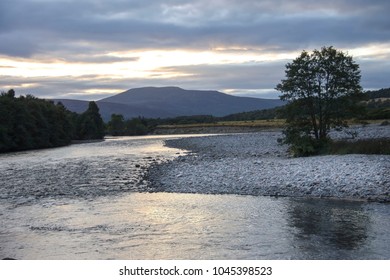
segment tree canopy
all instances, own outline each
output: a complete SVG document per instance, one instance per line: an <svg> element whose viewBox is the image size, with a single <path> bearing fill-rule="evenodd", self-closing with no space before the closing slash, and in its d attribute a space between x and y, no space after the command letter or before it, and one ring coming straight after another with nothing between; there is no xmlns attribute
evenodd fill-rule
<svg viewBox="0 0 390 280"><path fill-rule="evenodd" d="M88 109L78 117L75 138L79 140L96 139L103 139L105 131L104 123L99 112L99 109L95 102L91 101L88 106Z"/></svg>
<svg viewBox="0 0 390 280"><path fill-rule="evenodd" d="M72 140L76 139L80 140L89 139L101 139L104 135L104 125L96 105L93 101L86 112L80 115L68 111L61 103L55 104L51 101L37 98L31 95L15 97L15 91L11 89L7 92L2 92L0 96L0 152L14 151L31 149L46 148L61 146L70 144Z"/></svg>
<svg viewBox="0 0 390 280"><path fill-rule="evenodd" d="M320 50L315 50L311 53L304 51L295 59L286 65L286 79L282 80L275 88L282 93L281 99L288 102L285 108L286 124L284 143L291 144L294 153L302 155L314 153L328 138L328 134L331 128L341 129L347 126L346 119L358 113L361 113L361 107L358 106L358 102L363 96L362 89L360 85L360 74L359 65L347 54L332 47L324 47Z"/></svg>
<svg viewBox="0 0 390 280"><path fill-rule="evenodd" d="M110 120L107 125L107 133L113 136L126 136L143 135L147 134L150 128L148 126L148 120L140 117L138 118L134 118L126 120L124 119L123 115L119 114L112 114Z"/></svg>

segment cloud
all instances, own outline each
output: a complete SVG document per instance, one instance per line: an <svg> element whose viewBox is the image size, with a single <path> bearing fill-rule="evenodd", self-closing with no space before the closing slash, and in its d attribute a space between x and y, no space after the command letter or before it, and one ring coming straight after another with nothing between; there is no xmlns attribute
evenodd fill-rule
<svg viewBox="0 0 390 280"><path fill-rule="evenodd" d="M14 56L29 56L36 54L65 49L76 44L83 47L83 51L111 49L115 50L161 48L184 48L205 49L215 46L230 46L228 45L278 47L282 49L295 49L315 45L353 45L373 41L388 41L389 39L388 1L354 1L350 0L338 1L232 1L112 1L28 1L14 0L2 2L1 35L3 46L0 50L3 54Z"/></svg>
<svg viewBox="0 0 390 280"><path fill-rule="evenodd" d="M389 75L390 77L390 60L371 60L367 61L361 61L360 66L362 76L361 83L364 89L372 89L389 88L390 86Z"/></svg>
<svg viewBox="0 0 390 280"><path fill-rule="evenodd" d="M110 0L8 0L0 2L0 57L17 61L26 60L50 64L60 62L77 67L81 64L102 68L99 74L86 72L76 75L66 74L55 77L41 77L13 76L3 70L0 83L1 88L13 86L23 93L30 91L42 96L73 96L85 94L86 98L96 98L117 90L140 86L176 85L192 89L205 89L228 90L233 93L270 93L284 75L284 66L294 53L330 45L346 50L362 48L374 45L380 46L387 51L376 50L367 56L358 57L361 64L363 87L371 88L388 87L389 66L390 22L388 15L390 4L389 0L329 0L325 1L311 0L196 0ZM266 54L276 57L270 61L247 61L216 63L191 63L179 66L173 56L171 65L151 69L149 75L143 78L132 76L132 72L118 77L108 71L104 73L104 65L119 64L135 65L142 60L142 52L148 50L179 50L200 52L211 51L217 54L227 53L231 55ZM3 65L0 69L5 70L15 65Z"/></svg>
<svg viewBox="0 0 390 280"><path fill-rule="evenodd" d="M105 55L97 54L93 55L89 54L76 54L70 55L72 54L65 55L67 54L60 54L62 55L54 56L58 59L56 60L62 61L68 63L84 63L105 64L109 63L126 62L131 62L138 61L140 57L133 56L135 57L121 57L110 55Z"/></svg>
<svg viewBox="0 0 390 280"><path fill-rule="evenodd" d="M20 95L32 94L32 95L43 98L72 98L72 96L78 96L82 99L91 100L95 100L121 92L125 84L107 77L103 77L88 75L90 76L80 76L76 78L71 76L53 77L26 77L0 76L0 91L6 91L12 88ZM93 88L98 91L93 92ZM91 93L87 94L89 90Z"/></svg>

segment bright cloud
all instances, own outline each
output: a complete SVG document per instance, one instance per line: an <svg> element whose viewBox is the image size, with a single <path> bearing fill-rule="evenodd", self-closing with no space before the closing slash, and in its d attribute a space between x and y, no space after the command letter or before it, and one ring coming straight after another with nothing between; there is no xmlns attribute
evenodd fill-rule
<svg viewBox="0 0 390 280"><path fill-rule="evenodd" d="M310 50L332 45L352 55L361 66L363 88L389 87L390 25L388 14L390 2L385 0L329 0L325 1L311 0L227 0L207 1L157 0L153 1L137 0L126 1L80 0L55 1L45 0L0 1L0 89L6 90L12 87L19 93L32 93L38 96L76 97L83 99L97 98L122 91L132 87L173 85L193 89L215 89L237 94L268 96L284 74L284 65L298 55L303 49Z"/></svg>

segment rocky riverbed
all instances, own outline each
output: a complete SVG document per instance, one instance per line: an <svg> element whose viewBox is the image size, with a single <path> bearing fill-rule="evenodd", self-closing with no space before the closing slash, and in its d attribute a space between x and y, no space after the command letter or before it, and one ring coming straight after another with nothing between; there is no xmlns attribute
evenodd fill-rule
<svg viewBox="0 0 390 280"><path fill-rule="evenodd" d="M187 155L179 157L172 161L152 166L149 171L147 177L151 191L218 194L262 195L267 196L311 197L353 199L361 199L373 201L390 202L390 155L334 155L297 158L289 157L286 146L282 146L277 143L277 139L282 136L281 132L268 131L254 133L222 135L202 137L186 138L165 141L167 146L189 151ZM334 132L331 137L338 138L349 138L357 133L357 138L363 138L390 137L390 126L371 125L363 127L354 127L348 131L353 133Z"/></svg>

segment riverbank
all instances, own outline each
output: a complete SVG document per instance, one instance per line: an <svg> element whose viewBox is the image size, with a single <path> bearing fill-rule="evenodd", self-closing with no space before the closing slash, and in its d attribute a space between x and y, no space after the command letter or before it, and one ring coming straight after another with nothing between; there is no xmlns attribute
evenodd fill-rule
<svg viewBox="0 0 390 280"><path fill-rule="evenodd" d="M287 147L278 145L276 140L281 136L281 132L275 131L264 131L255 133L223 135L203 137L185 138L165 141L167 146L190 151L187 155L179 157L172 161L151 167L146 178L149 182L151 191L190 193L225 194L301 197L312 197L350 199L359 199L383 202L390 202L390 155L333 155L302 158L290 158L287 151ZM390 137L390 132L388 128L374 125L363 127L354 127L352 132L357 132L357 139L377 138ZM334 132L333 137L338 139L349 138L351 134Z"/></svg>

